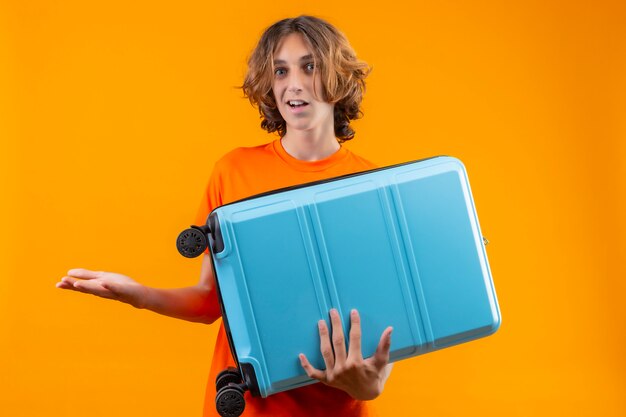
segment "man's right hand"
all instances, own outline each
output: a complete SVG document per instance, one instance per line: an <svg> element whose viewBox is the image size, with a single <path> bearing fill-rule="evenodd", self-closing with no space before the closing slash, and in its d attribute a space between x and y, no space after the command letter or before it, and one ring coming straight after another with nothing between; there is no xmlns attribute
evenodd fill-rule
<svg viewBox="0 0 626 417"><path fill-rule="evenodd" d="M195 322L212 323L221 316L212 264L210 255L205 254L203 259L200 280L197 285L181 288L155 288L143 285L124 275L110 272L93 271L85 269L72 269L56 284L57 288L90 294L109 299L117 300L131 305L137 308L146 309L167 316Z"/></svg>
<svg viewBox="0 0 626 417"><path fill-rule="evenodd" d="M68 271L68 275L64 277L56 285L57 288L66 289L94 295L104 298L117 300L131 305L137 308L144 308L146 300L146 288L129 277L116 273L97 271L93 271L85 269L72 269Z"/></svg>

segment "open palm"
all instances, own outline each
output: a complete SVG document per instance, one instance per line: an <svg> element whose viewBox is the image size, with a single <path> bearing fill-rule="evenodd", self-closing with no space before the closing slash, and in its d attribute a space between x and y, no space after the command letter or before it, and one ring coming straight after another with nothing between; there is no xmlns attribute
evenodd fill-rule
<svg viewBox="0 0 626 417"><path fill-rule="evenodd" d="M142 304L144 287L125 275L115 273L99 271L93 271L85 269L71 269L68 273L56 286L62 289L67 289L89 294L109 299L113 299L130 304L138 308L142 308Z"/></svg>

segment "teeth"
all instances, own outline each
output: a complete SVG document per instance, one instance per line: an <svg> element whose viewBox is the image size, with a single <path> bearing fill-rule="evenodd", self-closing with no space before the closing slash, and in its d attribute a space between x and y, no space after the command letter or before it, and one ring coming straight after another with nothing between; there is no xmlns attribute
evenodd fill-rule
<svg viewBox="0 0 626 417"><path fill-rule="evenodd" d="M304 101L296 100L292 100L288 102L290 106L302 105L306 103Z"/></svg>

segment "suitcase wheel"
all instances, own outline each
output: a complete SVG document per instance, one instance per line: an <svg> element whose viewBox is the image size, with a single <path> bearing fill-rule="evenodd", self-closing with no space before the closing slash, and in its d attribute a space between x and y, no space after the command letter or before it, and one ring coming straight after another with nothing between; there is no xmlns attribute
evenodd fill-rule
<svg viewBox="0 0 626 417"><path fill-rule="evenodd" d="M187 229L180 233L177 239L176 246L180 254L188 258L195 258L204 252L207 247L208 241L206 234L201 229L192 227L192 228Z"/></svg>
<svg viewBox="0 0 626 417"><path fill-rule="evenodd" d="M218 374L215 381L216 387L216 391L220 391L224 387L228 386L229 383L240 384L242 383L242 378L240 373L237 368L229 367Z"/></svg>
<svg viewBox="0 0 626 417"><path fill-rule="evenodd" d="M217 392L216 399L216 408L221 417L239 417L243 412L245 407L244 390L242 387L234 383L229 383L228 385L223 387Z"/></svg>

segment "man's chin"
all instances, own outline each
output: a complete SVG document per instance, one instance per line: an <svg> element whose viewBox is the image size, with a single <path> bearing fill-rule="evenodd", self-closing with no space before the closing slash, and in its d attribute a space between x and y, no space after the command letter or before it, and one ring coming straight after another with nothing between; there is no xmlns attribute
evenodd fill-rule
<svg viewBox="0 0 626 417"><path fill-rule="evenodd" d="M287 131L297 132L303 132L312 131L313 127L310 122L308 122L304 123L303 121L299 121L299 123L297 123L287 124Z"/></svg>

